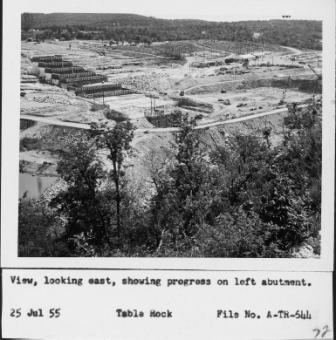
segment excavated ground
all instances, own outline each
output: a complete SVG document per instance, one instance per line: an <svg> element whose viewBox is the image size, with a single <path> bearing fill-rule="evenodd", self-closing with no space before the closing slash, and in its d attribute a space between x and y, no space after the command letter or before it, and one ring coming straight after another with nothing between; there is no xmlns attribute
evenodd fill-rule
<svg viewBox="0 0 336 340"><path fill-rule="evenodd" d="M178 109L198 118L198 125L219 122L285 107L285 103L309 101L315 89L315 81L318 77L307 64L311 65L317 74L321 73L321 53L317 51L300 51L296 49L278 46L267 46L267 50L258 50L252 51L259 58L250 62L247 69L240 63L224 64L224 58L233 55L234 44L225 42L193 41L178 42L171 45L185 53L185 61L170 60L165 53L165 43L154 43L151 47L135 46L105 46L99 41L48 41L37 44L30 42L22 42L21 57L21 114L46 117L57 121L83 123L108 121L102 110L92 110L93 103L103 103L103 98L89 99L76 97L74 93L58 87L40 83L34 75L35 71L30 59L34 55L62 54L65 60L70 60L74 64L108 76L108 81L117 82L138 92L122 96L104 96L104 102L112 109L122 113L130 118L136 127L149 130L154 127L143 117L155 108L169 112ZM40 123L34 125L21 131L21 138L31 138L43 141L40 148L20 150L21 170L28 172L55 175L57 155L52 145L57 143L57 136L74 131L70 128L54 127ZM170 133L145 134L136 134L133 143L136 152L130 163L129 173L135 184L139 183L150 182L150 169L149 164L164 156L173 137ZM282 114L273 115L245 122L230 124L203 132L202 137L206 146L214 137L208 133L216 134L221 129L227 131L253 129L259 129L270 123L274 132L281 126ZM291 79L307 79L311 79L307 90L300 90L300 83ZM216 62L218 66L203 67L194 67L203 62ZM159 98L152 100L148 97L148 92L153 93ZM180 91L184 91L184 97L180 97Z"/></svg>

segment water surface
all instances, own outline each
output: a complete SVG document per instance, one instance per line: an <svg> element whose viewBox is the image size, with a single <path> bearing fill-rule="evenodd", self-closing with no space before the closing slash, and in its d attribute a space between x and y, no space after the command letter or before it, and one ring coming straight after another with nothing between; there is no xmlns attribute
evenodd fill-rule
<svg viewBox="0 0 336 340"><path fill-rule="evenodd" d="M30 174L26 173L20 173L19 176L19 198L23 198L22 197L26 191L27 193L27 197L38 199L45 190L57 181L58 177L49 177L37 175L34 176Z"/></svg>

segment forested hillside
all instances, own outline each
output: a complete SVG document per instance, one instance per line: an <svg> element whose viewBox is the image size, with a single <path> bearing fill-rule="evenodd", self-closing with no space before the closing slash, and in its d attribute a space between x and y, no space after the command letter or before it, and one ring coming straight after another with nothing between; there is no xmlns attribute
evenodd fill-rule
<svg viewBox="0 0 336 340"><path fill-rule="evenodd" d="M126 177L126 158L132 156L133 125L128 121L120 122L112 129L94 124L89 133L79 132L63 142L64 146L59 154L58 174L67 185L50 200L43 199L37 200L24 197L19 200L19 256L132 256L197 257L291 257L295 248L309 244L317 255L320 251L321 173L322 140L321 127L321 105L313 105L301 111L294 105L285 119L279 141L274 146L271 139L273 131L269 128L244 134L240 132L228 135L212 149L202 147L199 134L193 128L193 120L184 117L180 131L176 135L172 149L163 162L152 168L151 178L154 188L149 190L145 181L137 190L131 190L132 179ZM101 150L107 153L108 167L104 166L98 155Z"/></svg>
<svg viewBox="0 0 336 340"><path fill-rule="evenodd" d="M103 39L107 40L143 42L189 40L208 39L238 41L250 41L257 38L255 34L259 32L258 39L266 43L276 44L311 49L322 49L322 21L287 20L250 21L234 22L211 22L199 20L169 20L130 14L116 14L54 13L50 14L22 13L22 22L23 38L27 36L27 32L32 29L40 29L40 39L54 38L67 40L74 39Z"/></svg>

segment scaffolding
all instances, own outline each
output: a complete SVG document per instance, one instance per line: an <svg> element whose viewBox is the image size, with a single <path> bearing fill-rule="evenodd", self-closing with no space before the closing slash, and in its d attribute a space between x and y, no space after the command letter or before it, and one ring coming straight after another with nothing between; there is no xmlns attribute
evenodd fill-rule
<svg viewBox="0 0 336 340"><path fill-rule="evenodd" d="M45 69L45 73L59 74L66 74L79 73L85 71L85 70L83 67L79 66L73 66L71 67L67 67L51 68L47 68Z"/></svg>
<svg viewBox="0 0 336 340"><path fill-rule="evenodd" d="M107 80L107 77L103 75L98 75L98 74L96 75L80 77L69 79L64 79L61 83L72 84L84 85L86 84L102 82Z"/></svg>
<svg viewBox="0 0 336 340"><path fill-rule="evenodd" d="M50 62L38 62L38 67L45 68L53 69L54 68L58 68L69 67L73 66L72 62L68 61L52 61Z"/></svg>
<svg viewBox="0 0 336 340"><path fill-rule="evenodd" d="M76 95L82 95L80 96L95 98L93 97L115 96L135 93L135 91L127 88L123 88L120 83L105 83L108 79L106 75L98 74L92 71L86 70L80 66L74 66L71 61L64 61L61 55L55 55L53 56L37 56L30 59L34 62L37 62L40 69L41 78L52 84L60 86L69 90L75 91Z"/></svg>
<svg viewBox="0 0 336 340"><path fill-rule="evenodd" d="M181 111L176 111L166 114L163 112L165 111L158 108L153 111L145 111L145 118L152 124L156 127L160 127L164 128L169 127L181 127L182 115Z"/></svg>
<svg viewBox="0 0 336 340"><path fill-rule="evenodd" d="M90 71L86 71L84 72L71 73L61 74L52 74L52 79L56 79L62 82L68 79L74 79L82 77L91 76L97 75L95 74L97 73Z"/></svg>
<svg viewBox="0 0 336 340"><path fill-rule="evenodd" d="M130 94L132 94L135 92L129 89L121 88L120 89L105 91L101 91L87 94L85 93L80 94L82 97L91 98L105 97L118 96Z"/></svg>
<svg viewBox="0 0 336 340"><path fill-rule="evenodd" d="M31 58L31 61L34 62L58 62L63 60L63 59L62 55L50 55L48 56L35 56Z"/></svg>
<svg viewBox="0 0 336 340"><path fill-rule="evenodd" d="M99 84L95 84L85 85L76 89L75 91L76 95L79 95L85 97L91 98L109 96L116 96L130 94L136 93L132 90L127 88L122 87L121 83L101 83Z"/></svg>

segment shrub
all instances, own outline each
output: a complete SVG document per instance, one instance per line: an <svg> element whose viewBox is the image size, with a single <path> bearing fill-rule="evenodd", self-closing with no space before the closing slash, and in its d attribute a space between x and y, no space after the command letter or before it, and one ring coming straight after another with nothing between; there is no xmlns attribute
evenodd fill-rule
<svg viewBox="0 0 336 340"><path fill-rule="evenodd" d="M36 138L25 137L20 140L20 151L27 151L32 150L41 149L42 145L42 141L40 139Z"/></svg>

